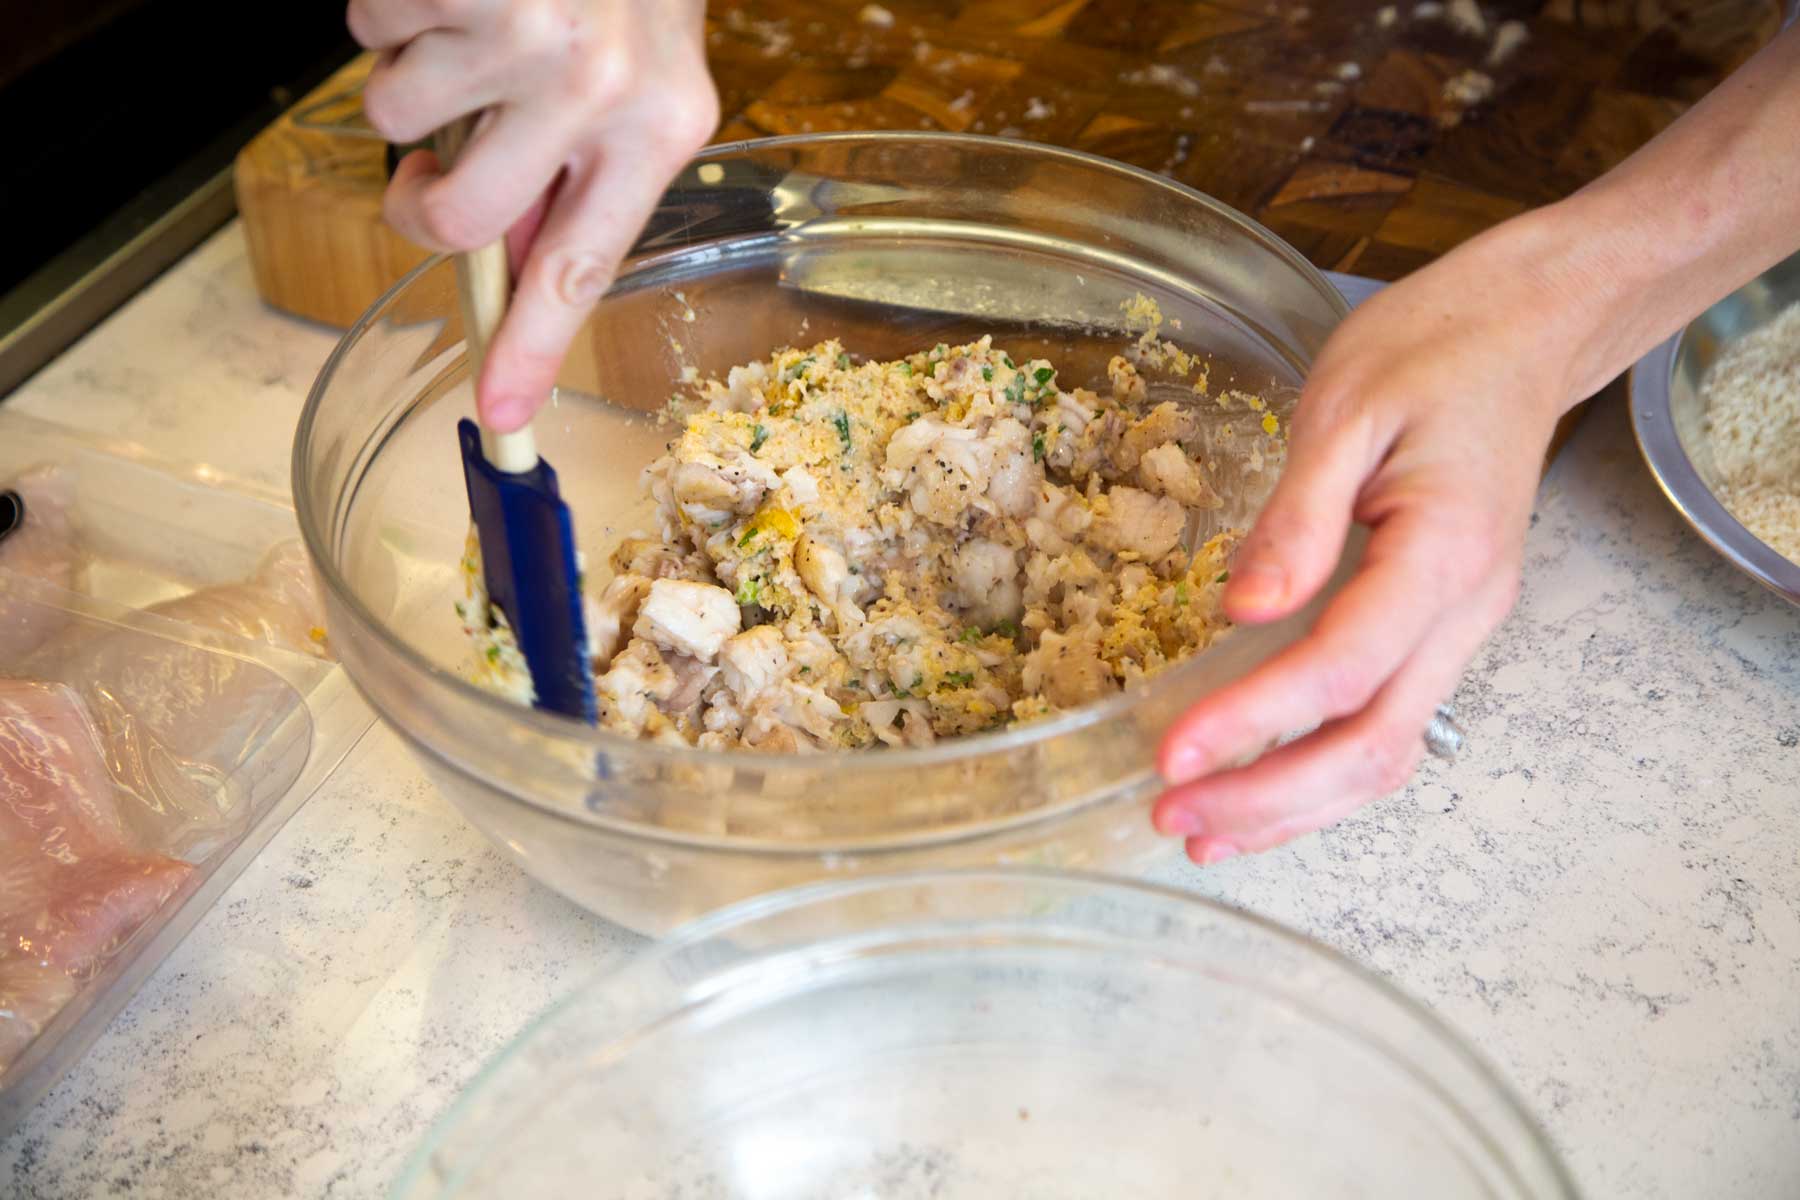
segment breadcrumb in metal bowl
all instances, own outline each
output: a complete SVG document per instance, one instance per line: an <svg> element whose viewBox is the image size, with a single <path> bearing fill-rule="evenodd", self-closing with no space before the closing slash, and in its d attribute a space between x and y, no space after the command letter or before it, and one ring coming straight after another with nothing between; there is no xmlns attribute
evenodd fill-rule
<svg viewBox="0 0 1800 1200"><path fill-rule="evenodd" d="M1307 366L1347 308L1334 289L1293 250L1246 218L1173 182L1119 164L1058 148L958 135L858 134L781 139L719 147L699 157L677 182L578 342L537 428L546 459L556 464L599 595L634 532L660 533L656 476L644 470L666 455L704 385L786 346L795 364L823 343L851 356L850 371L982 345L1053 376L1058 393L1113 395L1115 359L1141 376L1144 416L1168 402L1207 447L1200 477L1218 500L1191 507L1186 550L1250 525L1280 473L1282 435ZM453 426L471 405L450 263L434 260L405 279L346 335L316 382L296 438L294 494L326 598L331 636L349 673L466 816L537 877L602 915L650 932L739 898L839 872L1013 862L1126 869L1165 846L1148 825L1156 741L1193 700L1294 641L1319 604L1275 625L1234 630L1184 661L1121 682L1117 693L1009 727L850 754L672 744L524 709L470 679L463 564L468 527ZM734 500L722 535L780 542L791 566L804 526L762 505L747 513ZM753 414L721 414L719 436L756 438ZM664 499L705 508L704 487L674 489ZM986 640L1007 617L988 612L970 621ZM1139 472L1103 484L1155 494ZM816 424L829 447L841 434L829 419ZM1353 539L1327 597L1357 553ZM937 683L965 669L945 662Z"/></svg>
<svg viewBox="0 0 1800 1200"><path fill-rule="evenodd" d="M1793 255L1725 298L1635 364L1630 374L1630 407L1640 450L1665 496L1696 532L1738 570L1791 603L1800 606L1800 562L1789 556L1800 546L1800 506L1790 468L1800 451L1800 358L1771 340L1800 324L1800 254Z"/></svg>

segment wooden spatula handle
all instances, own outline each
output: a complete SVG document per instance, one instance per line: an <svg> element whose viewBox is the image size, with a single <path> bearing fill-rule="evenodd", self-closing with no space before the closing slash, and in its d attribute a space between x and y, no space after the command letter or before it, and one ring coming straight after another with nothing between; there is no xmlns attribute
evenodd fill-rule
<svg viewBox="0 0 1800 1200"><path fill-rule="evenodd" d="M511 280L504 240L455 256L460 304L472 376L478 380L484 363L487 346L504 317L511 294ZM500 471L522 473L533 469L539 461L531 426L506 434L481 425L483 455ZM448 172L472 133L476 117L462 117L438 131L434 141L441 168Z"/></svg>

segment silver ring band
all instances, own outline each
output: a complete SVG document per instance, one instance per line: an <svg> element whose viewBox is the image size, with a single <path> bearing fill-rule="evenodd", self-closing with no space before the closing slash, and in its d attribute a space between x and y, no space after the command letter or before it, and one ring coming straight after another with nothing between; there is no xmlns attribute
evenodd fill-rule
<svg viewBox="0 0 1800 1200"><path fill-rule="evenodd" d="M1434 756L1444 760L1453 760L1465 744L1466 735L1455 719L1453 709L1448 705L1440 705L1423 734L1428 751Z"/></svg>

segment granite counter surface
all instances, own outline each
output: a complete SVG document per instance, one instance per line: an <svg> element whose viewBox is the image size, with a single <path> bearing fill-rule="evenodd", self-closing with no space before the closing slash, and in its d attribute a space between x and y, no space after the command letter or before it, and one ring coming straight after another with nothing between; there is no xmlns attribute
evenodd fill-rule
<svg viewBox="0 0 1800 1200"><path fill-rule="evenodd" d="M1201 871L1172 858L1162 880L1266 914L1355 956L1427 1004L1471 1040L1520 1091L1592 1197L1800 1196L1800 613L1733 573L1663 503L1636 453L1620 397L1599 403L1543 485L1528 541L1520 607L1473 663L1456 699L1470 745L1453 764L1430 761L1408 789L1295 846ZM483 1063L544 1006L637 944L636 937L586 915L505 864L429 785L396 738L378 726L251 866L74 1070L0 1148L0 1193L10 1197L364 1196L381 1194L418 1138ZM223 231L10 399L21 410L285 489L292 420L335 337L259 306L236 227Z"/></svg>

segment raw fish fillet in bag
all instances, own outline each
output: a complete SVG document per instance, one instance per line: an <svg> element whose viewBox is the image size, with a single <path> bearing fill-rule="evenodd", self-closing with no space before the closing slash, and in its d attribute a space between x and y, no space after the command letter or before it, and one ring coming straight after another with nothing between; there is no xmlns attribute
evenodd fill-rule
<svg viewBox="0 0 1800 1200"><path fill-rule="evenodd" d="M279 795L300 772L310 747L311 728L301 697L269 668L248 658L132 629L115 629L96 637L86 629L72 629L29 660L32 673L65 682L78 691L99 726L111 773L129 795L120 810L138 845L199 862L244 832L252 815L249 799ZM319 614L308 565L296 544L276 546L248 581L202 589L144 610L196 630L223 634L295 653L324 658Z"/></svg>
<svg viewBox="0 0 1800 1200"><path fill-rule="evenodd" d="M8 573L73 591L80 568L79 548L71 514L74 487L65 472L53 467L33 469L9 483L0 483L0 490L14 490L25 503L24 522L0 542L0 671L34 651L64 623L66 615L54 607L22 601L8 577Z"/></svg>
<svg viewBox="0 0 1800 1200"><path fill-rule="evenodd" d="M194 868L168 857L135 851L115 799L115 787L101 759L96 732L75 693L64 685L0 678L0 1071L21 1052L89 977L189 880Z"/></svg>

